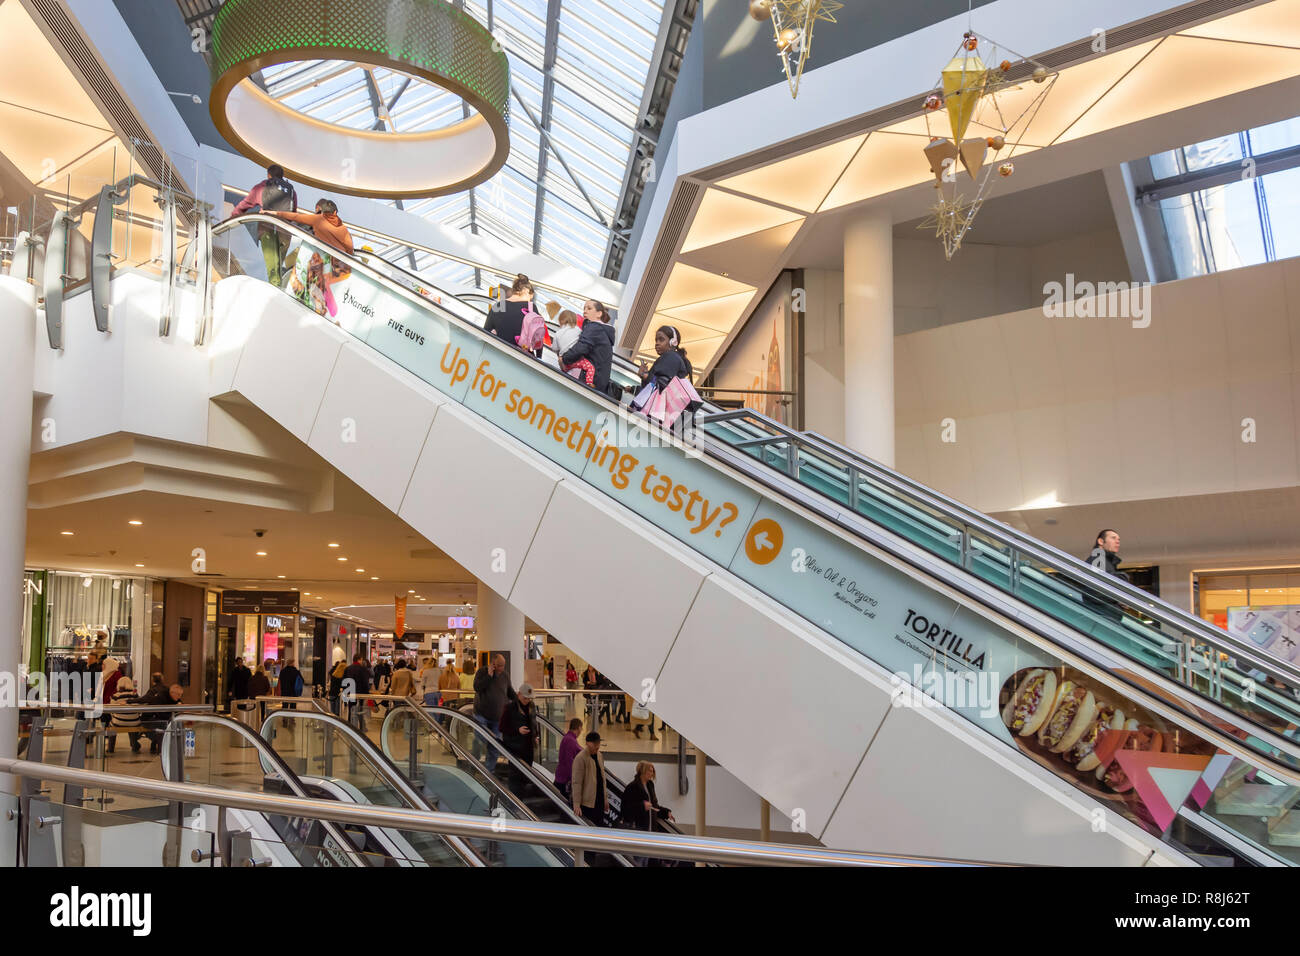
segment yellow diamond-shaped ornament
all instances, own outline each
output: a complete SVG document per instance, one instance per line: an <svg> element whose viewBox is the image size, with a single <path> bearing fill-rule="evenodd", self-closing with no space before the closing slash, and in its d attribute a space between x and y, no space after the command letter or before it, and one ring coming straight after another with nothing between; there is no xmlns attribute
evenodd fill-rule
<svg viewBox="0 0 1300 956"><path fill-rule="evenodd" d="M963 51L954 57L942 72L942 85L952 128L952 139L956 144L961 141L972 118L984 87L987 69L980 57L976 53Z"/></svg>

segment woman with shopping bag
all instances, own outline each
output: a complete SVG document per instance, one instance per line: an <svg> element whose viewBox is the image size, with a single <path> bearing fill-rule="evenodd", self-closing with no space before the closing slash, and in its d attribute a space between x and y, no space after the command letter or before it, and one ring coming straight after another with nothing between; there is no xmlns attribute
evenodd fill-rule
<svg viewBox="0 0 1300 956"><path fill-rule="evenodd" d="M680 332L673 326L661 326L655 333L655 349L658 357L652 367L641 363L640 374L643 386L630 406L665 427L671 427L679 418L683 411L692 410L701 404L701 399L688 379L689 367L679 352Z"/></svg>

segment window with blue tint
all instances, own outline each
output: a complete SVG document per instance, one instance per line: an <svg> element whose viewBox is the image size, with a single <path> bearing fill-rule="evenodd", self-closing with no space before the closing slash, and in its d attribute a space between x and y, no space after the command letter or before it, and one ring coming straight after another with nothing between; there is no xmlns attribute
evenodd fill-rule
<svg viewBox="0 0 1300 956"><path fill-rule="evenodd" d="M1300 184L1300 118L1293 118L1148 156L1151 183L1138 188L1139 205L1155 203L1158 226L1144 212L1147 228L1162 231L1169 264L1159 269L1173 273L1159 278L1185 278L1300 255L1300 201L1295 193Z"/></svg>

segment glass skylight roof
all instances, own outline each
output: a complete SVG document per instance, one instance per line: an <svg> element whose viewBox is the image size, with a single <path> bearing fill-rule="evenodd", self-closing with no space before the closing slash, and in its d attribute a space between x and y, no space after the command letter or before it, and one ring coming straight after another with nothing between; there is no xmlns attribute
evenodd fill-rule
<svg viewBox="0 0 1300 956"><path fill-rule="evenodd" d="M400 202L401 209L450 227L477 232L600 275L620 195L665 4L646 0L467 0L463 7L498 38L510 59L512 94L509 119L511 148L507 164L491 181L458 195ZM312 61L277 65L261 72L268 93L300 112L350 128L413 132L447 127L466 117L461 99L437 87L402 73L334 61ZM548 14L557 8L558 22L548 33ZM544 70L552 62L549 85ZM536 124L547 129L549 143Z"/></svg>

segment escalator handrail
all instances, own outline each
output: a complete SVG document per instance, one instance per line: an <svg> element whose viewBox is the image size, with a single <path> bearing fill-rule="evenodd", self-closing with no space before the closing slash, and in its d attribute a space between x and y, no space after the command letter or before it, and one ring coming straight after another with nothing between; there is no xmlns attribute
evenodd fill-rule
<svg viewBox="0 0 1300 956"><path fill-rule="evenodd" d="M755 419L761 421L761 426L781 434L788 440L810 449L853 472L876 481L899 493L958 520L998 543L1011 547L1062 573L1066 579L1082 579L1082 586L1102 594L1118 603L1141 607L1149 617L1203 640L1213 647L1229 652L1238 659L1294 687L1300 687L1300 670L1287 662L1260 656L1256 649L1232 635L1124 580L1100 571L1080 559L1020 532L843 446L833 442L814 432L799 432L749 409L737 409L697 416L697 424Z"/></svg>
<svg viewBox="0 0 1300 956"><path fill-rule="evenodd" d="M429 723L436 723L434 715L445 715L466 725L489 746L493 747L499 756L507 760L509 764L535 784L570 821L582 825L588 825L586 821L573 812L572 808L552 786L540 776L532 766L526 764L506 749L501 741L487 731L481 724L456 710L443 707L425 707L411 702L412 709L422 714Z"/></svg>
<svg viewBox="0 0 1300 956"><path fill-rule="evenodd" d="M1134 667L1146 672L1180 703L1178 721L1194 723L1203 738L1217 742L1231 752L1248 752L1248 759L1280 777L1300 785L1300 744L1281 737L1251 721L1247 715L1221 708L1190 686L1169 683L1141 662L1132 661ZM793 478L718 440L707 440L703 447L718 468L730 471L743 481L755 482L777 492L791 504L815 514L843 531L855 544L866 539L932 578L935 572L923 568L891 539L894 533L875 525L865 516L855 513L844 514L844 506ZM484 340L488 347L523 362L527 356L449 310L409 290L368 265L339 253L334 253L390 291L465 328ZM1212 711L1231 726L1242 724L1271 747L1289 756L1296 766L1291 766L1234 738L1228 738L1198 712L1201 707ZM1012 594L999 590L999 597L1018 604L1068 630L1105 667L1104 660L1119 652L1099 640L1078 630ZM260 223L267 223L315 244L321 241L288 221L257 213L225 221L217 230ZM627 410L608 396L580 385L562 373L558 379L590 400L628 416ZM1113 673L1111 679L1120 681L1152 711L1167 712L1168 701ZM1040 637L1067 653L1079 653L1055 635L1036 630ZM1000 613L1005 613L971 588L961 588L962 592ZM798 439L798 434L773 421L771 426ZM677 437L666 432L663 438L673 444L680 444ZM945 567L956 567L927 551L927 556L944 562ZM637 422L644 427L653 428L648 422ZM976 578L983 587L988 583Z"/></svg>
<svg viewBox="0 0 1300 956"><path fill-rule="evenodd" d="M590 827L590 822L574 812L572 807L555 787L552 781L548 780L531 765L525 764L508 751L500 741L475 720L455 710L443 707L427 707L408 701L412 709L422 714L427 721L435 724L434 715L445 715L464 723L482 740L490 745L495 745L500 756L504 756L517 771L525 775L563 814L572 824ZM611 854L612 858L622 866L632 867L631 861L619 854Z"/></svg>
<svg viewBox="0 0 1300 956"><path fill-rule="evenodd" d="M381 749L349 723L331 713L280 709L267 716L262 725L261 734L269 747L268 727L277 719L296 720L306 723L312 721L324 721L342 729L342 734L377 770L384 783L389 785L407 802L409 809L434 810L418 791L414 789L391 763ZM445 841L468 866L485 866L482 856L460 837L446 836Z"/></svg>
<svg viewBox="0 0 1300 956"><path fill-rule="evenodd" d="M489 774L485 772L482 777L490 781L494 792L505 799L519 818L537 821L536 815L509 790ZM422 721L423 725L437 736L439 742L448 747L458 760L473 765L480 763L469 754L447 733L445 729L433 721ZM422 709L411 701L404 701L389 709L381 725L381 749L386 748L387 737L385 730L390 722L399 714L409 712L419 713ZM396 764L396 759L385 749L386 756Z"/></svg>
<svg viewBox="0 0 1300 956"><path fill-rule="evenodd" d="M860 472L920 500L931 507L959 518L971 527L1001 543L1007 544L1053 568L1086 579L1087 586L1125 603L1145 606L1143 614L1205 639L1212 645L1222 646L1274 677L1289 680L1300 686L1300 669L1284 661L1260 658L1257 651L1228 632L1210 625L1202 619L1120 578L1103 572L1084 561L988 516L935 490L923 485L815 432L802 432L803 440L826 455L833 455L850 463Z"/></svg>
<svg viewBox="0 0 1300 956"><path fill-rule="evenodd" d="M256 749L263 768L270 766L286 784L295 796L306 799L310 798L300 779L264 738L242 723L227 717L211 713L190 713L176 715L169 720L167 731L172 733L173 725L191 723L213 726L233 731ZM339 831L336 823L321 819L322 828L356 867L365 865L364 859L357 853L352 842Z"/></svg>

